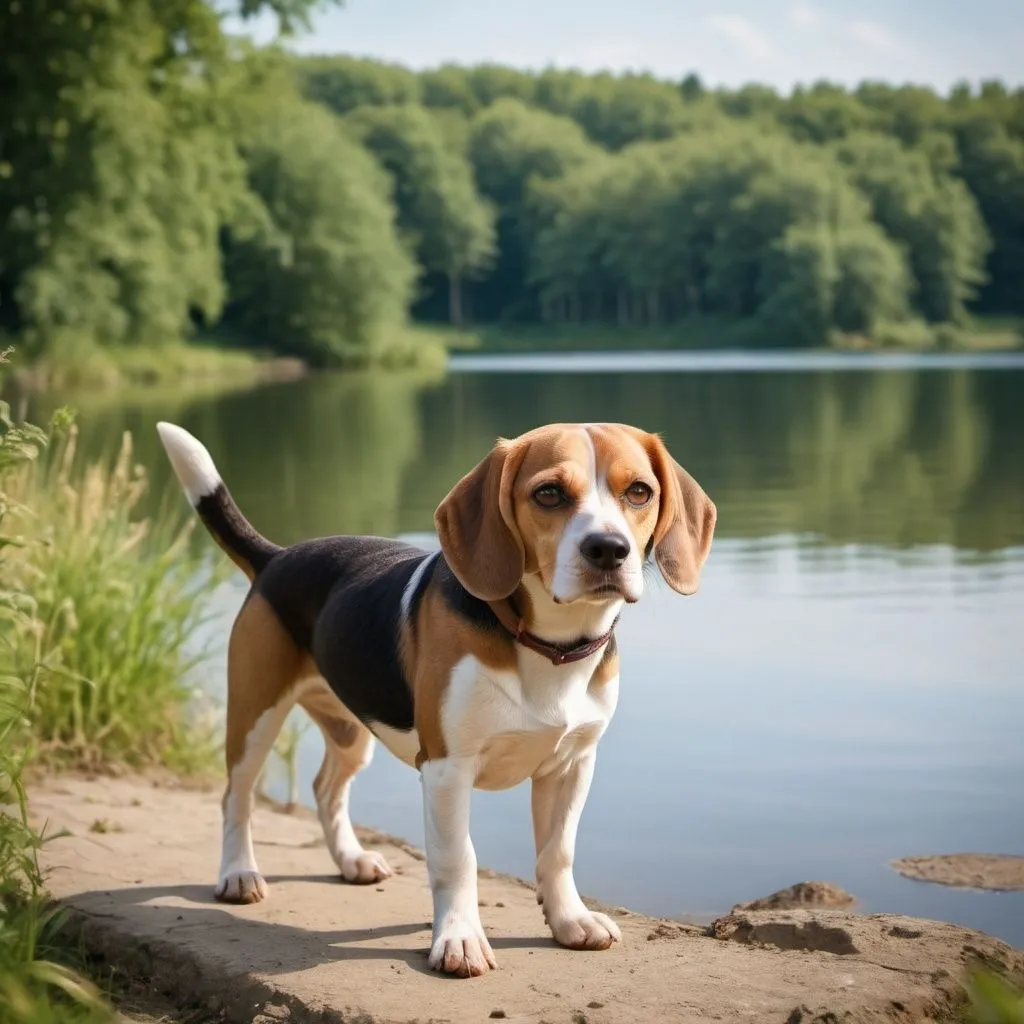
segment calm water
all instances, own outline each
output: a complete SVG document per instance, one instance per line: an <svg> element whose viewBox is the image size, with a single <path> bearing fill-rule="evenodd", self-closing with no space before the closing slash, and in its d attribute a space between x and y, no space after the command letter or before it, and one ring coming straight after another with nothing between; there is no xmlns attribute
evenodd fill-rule
<svg viewBox="0 0 1024 1024"><path fill-rule="evenodd" d="M945 367L853 370L810 363L631 367L582 372L579 363L482 365L471 360L437 384L392 377L327 377L212 398L77 403L89 448L113 448L125 427L137 431L139 459L152 466L160 489L170 477L152 425L160 417L179 422L206 442L245 513L280 544L323 533L356 532L413 536L430 545L433 510L451 484L485 454L494 440L552 420L619 420L657 431L718 504L720 524L699 595L684 599L661 585L624 613L620 630L622 687L618 713L600 748L596 778L580 829L577 877L582 891L655 914L707 916L802 879L826 879L850 889L868 911L888 910L958 921L1024 945L1024 895L962 892L906 881L886 865L895 856L962 851L1024 852L1024 369ZM532 877L528 788L475 796L473 834L482 865ZM417 775L381 751L354 790L355 818L422 843L420 790ZM241 576L219 594L218 639L244 594ZM301 761L304 795L319 764L320 737L307 732ZM214 663L211 686L221 687L222 656Z"/></svg>

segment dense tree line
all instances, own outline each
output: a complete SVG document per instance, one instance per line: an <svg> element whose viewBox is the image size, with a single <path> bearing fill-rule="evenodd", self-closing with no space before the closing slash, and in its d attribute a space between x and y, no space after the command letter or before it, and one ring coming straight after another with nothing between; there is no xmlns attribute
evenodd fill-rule
<svg viewBox="0 0 1024 1024"><path fill-rule="evenodd" d="M386 63L346 57L291 57L276 48L255 49L224 35L219 16L205 0L42 0L0 6L0 328L41 353L84 344L143 345L218 323L258 344L319 361L370 360L383 353L408 313L424 319L668 326L697 316L733 326L733 336L754 344L818 345L837 332L902 341L953 334L970 312L1024 314L1024 93L992 82L949 92L867 83L852 91L824 83L783 95L761 86L711 91L693 74L673 83L645 76L447 66L420 73ZM315 0L238 0L242 15L272 9L285 30L302 24Z"/></svg>
<svg viewBox="0 0 1024 1024"><path fill-rule="evenodd" d="M478 189L498 206L499 259L472 294L485 297L481 316L661 324L690 313L739 315L761 319L759 332L769 339L802 308L813 322L801 324L804 341L821 340L820 325L864 332L883 319L892 327L960 322L967 308L987 312L1024 313L1024 90L1009 91L998 82L956 87L945 98L926 88L866 83L851 91L824 82L783 96L763 86L709 92L693 74L675 83L640 75L585 74L553 70L532 74L500 66L444 67L419 74L378 61L321 56L296 62L302 92L344 117L369 106L417 105L460 126Z"/></svg>

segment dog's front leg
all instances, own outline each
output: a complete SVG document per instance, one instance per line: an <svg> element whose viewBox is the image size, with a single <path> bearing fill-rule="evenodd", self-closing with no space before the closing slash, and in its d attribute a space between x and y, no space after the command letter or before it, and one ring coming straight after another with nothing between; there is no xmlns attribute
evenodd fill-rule
<svg viewBox="0 0 1024 1024"><path fill-rule="evenodd" d="M476 856L469 833L470 802L476 768L473 757L450 757L424 762L421 767L424 803L427 864L433 900L433 922L432 945L428 962L431 968L464 977L480 975L498 966L479 917Z"/></svg>
<svg viewBox="0 0 1024 1024"><path fill-rule="evenodd" d="M569 762L534 777L532 781L532 807L537 856L538 901L542 903L545 918L557 942L572 949L605 949L622 938L618 926L606 915L588 910L580 897L572 874L578 825L593 777L596 750L592 748Z"/></svg>

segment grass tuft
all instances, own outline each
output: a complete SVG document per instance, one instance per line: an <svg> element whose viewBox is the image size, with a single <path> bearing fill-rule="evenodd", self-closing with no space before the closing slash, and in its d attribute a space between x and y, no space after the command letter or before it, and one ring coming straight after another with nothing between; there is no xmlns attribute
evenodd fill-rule
<svg viewBox="0 0 1024 1024"><path fill-rule="evenodd" d="M977 969L969 972L967 988L970 1009L968 1019L971 1024L1024 1024L1024 990L1014 981L991 969Z"/></svg>
<svg viewBox="0 0 1024 1024"><path fill-rule="evenodd" d="M12 551L20 555L16 540L0 535L0 580L4 580L0 601L0 1018L6 1024L109 1024L115 1018L96 987L76 970L61 938L65 915L48 901L37 855L45 838L30 826L27 799L22 778L30 753L23 739L32 711L32 684L13 672L14 635L22 622L29 621L32 594L18 590L9 572ZM27 509L4 492L5 481L36 460L48 441L45 433L34 426L12 424L7 406L0 402L0 528L11 515L28 515ZM6 361L7 352L0 353L0 361Z"/></svg>
<svg viewBox="0 0 1024 1024"><path fill-rule="evenodd" d="M46 766L96 769L113 765L142 768L158 765L185 772L196 772L211 762L212 741L198 734L188 712L196 697L185 680L203 655L186 656L187 642L204 619L204 595L216 570L193 553L187 541L196 521L138 518L135 511L148 486L145 471L132 463L132 441L127 432L113 466L94 464L75 474L76 427L58 424L57 438L48 459L28 461L9 477L5 491L17 512L15 533L9 533L0 611L7 623L7 673L27 683L30 710L22 732L38 760Z"/></svg>
<svg viewBox="0 0 1024 1024"><path fill-rule="evenodd" d="M166 766L180 772L202 770L212 763L214 743L192 720L193 693L185 680L200 657L187 654L189 639L204 617L203 593L218 570L188 548L192 517L181 525L179 516L141 517L137 507L147 488L146 474L132 462L131 436L126 434L114 463L76 468L77 431L68 412L58 412L48 430L12 421L8 405L0 402L0 1024L112 1024L116 1017L100 989L81 972L84 957L69 939L64 911L49 901L37 857L48 838L31 827L24 782L28 766L104 768ZM120 830L117 823L97 818L90 831L102 834Z"/></svg>

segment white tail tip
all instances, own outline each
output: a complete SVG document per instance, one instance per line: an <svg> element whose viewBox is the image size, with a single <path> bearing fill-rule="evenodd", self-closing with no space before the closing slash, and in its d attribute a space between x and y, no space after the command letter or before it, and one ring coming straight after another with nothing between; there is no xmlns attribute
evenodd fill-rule
<svg viewBox="0 0 1024 1024"><path fill-rule="evenodd" d="M196 507L202 498L213 493L220 484L221 479L209 452L196 438L179 426L163 421L157 423L157 429L172 466L192 506Z"/></svg>

